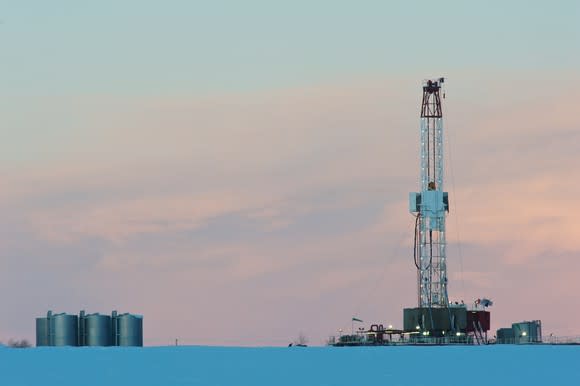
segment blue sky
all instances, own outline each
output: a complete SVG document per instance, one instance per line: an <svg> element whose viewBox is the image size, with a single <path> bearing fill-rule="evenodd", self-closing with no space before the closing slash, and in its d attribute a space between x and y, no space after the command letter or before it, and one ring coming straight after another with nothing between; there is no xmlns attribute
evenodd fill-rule
<svg viewBox="0 0 580 386"><path fill-rule="evenodd" d="M209 2L195 1L19 1L5 3L2 9L1 34L3 71L2 94L73 95L77 94L152 95L180 93L198 95L295 86L389 73L421 74L470 68L540 69L547 71L580 67L579 32L575 22L580 15L580 5L574 1L491 1L481 2L459 1L349 1L213 1Z"/></svg>
<svg viewBox="0 0 580 386"><path fill-rule="evenodd" d="M580 15L580 5L574 1L545 2L541 1L479 2L445 1L438 2L380 1L353 2L341 1L207 1L50 1L15 1L4 3L0 10L0 35L2 71L0 87L4 120L21 128L14 135L15 145L1 147L7 160L25 161L31 158L38 160L47 151L30 144L52 144L54 149L70 148L88 136L79 134L78 110L93 102L95 111L108 98L114 106L119 99L167 96L208 96L325 84L394 75L419 78L443 75L450 76L481 71L490 77L503 70L551 73L573 71L580 66L580 33L576 22ZM55 115L61 116L58 126L40 130L35 120L22 117L46 117L45 122ZM97 95L100 101L73 102ZM63 98L59 107L50 102L55 98Z"/></svg>

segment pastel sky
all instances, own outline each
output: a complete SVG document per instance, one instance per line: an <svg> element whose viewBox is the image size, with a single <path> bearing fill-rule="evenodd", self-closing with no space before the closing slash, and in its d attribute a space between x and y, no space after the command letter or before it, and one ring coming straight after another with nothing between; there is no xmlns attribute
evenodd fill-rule
<svg viewBox="0 0 580 386"><path fill-rule="evenodd" d="M303 333L316 345L340 329L349 330L352 315L371 322L402 326L402 308L416 305L415 272L412 259L412 217L407 211L407 193L418 189L420 84L424 78L445 76L446 186L452 200L447 235L451 298L468 302L480 297L493 298L492 328L523 320L542 319L545 333L579 336L580 302L580 205L580 114L580 3L576 1L111 1L21 1L0 1L0 305L0 341L16 338L34 339L34 319L50 309L59 312L130 312L144 314L145 345L172 344L177 337L183 344L284 345Z"/></svg>

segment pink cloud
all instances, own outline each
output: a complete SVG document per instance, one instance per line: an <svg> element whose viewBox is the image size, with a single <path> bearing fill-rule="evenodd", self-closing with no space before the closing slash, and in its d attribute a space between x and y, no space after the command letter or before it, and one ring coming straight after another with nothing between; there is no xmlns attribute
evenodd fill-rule
<svg viewBox="0 0 580 386"><path fill-rule="evenodd" d="M348 328L353 313L369 320L400 322L402 307L415 305L415 276L410 253L412 218L407 212L406 193L417 189L418 159L418 82L381 79L367 82L218 97L127 100L113 115L86 113L93 119L83 130L101 133L62 159L7 172L0 193L5 219L20 219L27 236L21 243L34 241L57 248L75 246L74 254L94 248L86 241L97 239L101 249L81 273L88 303L103 307L129 309L146 314L148 342L155 343L190 337L189 343L276 342L293 338L299 328L318 341L339 327ZM577 236L580 226L575 216L575 198L580 192L580 182L573 180L579 163L571 131L579 127L569 89L560 82L548 86L548 102L531 83L515 80L520 90L514 95L505 77L489 84L482 102L472 99L476 82L463 73L461 80L474 82L463 94L450 80L448 90L449 135L456 186L447 178L452 204L448 228L452 296L469 299L489 294L496 302L497 324L516 320L529 311L528 296L544 304L573 304L578 289L569 264L539 264L538 254L561 256L580 252ZM562 319L538 311L556 330L567 331ZM466 249L461 270L455 245L457 232ZM22 312L28 318L45 311L40 303ZM227 336L215 337L214 331L228 331ZM30 262L40 257L26 255ZM180 318L167 317L179 311ZM274 326L266 333L263 325ZM542 280L540 289L533 281Z"/></svg>

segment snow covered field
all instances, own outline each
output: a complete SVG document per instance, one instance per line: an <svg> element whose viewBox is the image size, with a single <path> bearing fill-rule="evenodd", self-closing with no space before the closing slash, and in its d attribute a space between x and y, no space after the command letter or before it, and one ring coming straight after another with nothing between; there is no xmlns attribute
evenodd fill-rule
<svg viewBox="0 0 580 386"><path fill-rule="evenodd" d="M494 346L400 347L374 347L340 348L327 347L289 348L185 347L107 348L47 348L13 349L0 347L0 386L35 385L83 386L88 385L207 385L349 385L411 385L416 386L439 385L486 386L509 385L580 385L580 346L524 346L498 345Z"/></svg>

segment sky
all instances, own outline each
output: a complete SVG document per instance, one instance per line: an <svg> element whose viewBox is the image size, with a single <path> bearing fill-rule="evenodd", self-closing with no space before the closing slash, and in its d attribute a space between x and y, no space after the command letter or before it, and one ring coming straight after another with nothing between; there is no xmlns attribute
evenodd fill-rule
<svg viewBox="0 0 580 386"><path fill-rule="evenodd" d="M447 224L449 297L469 303L480 297L492 298L492 329L523 320L542 319L545 334L580 335L579 319L580 223L578 219L580 119L576 113L580 92L580 4L574 1L438 1L256 1L0 1L0 305L0 340L34 338L34 318L54 312L130 312L144 315L145 345L173 344L284 345L302 333L314 344L323 344L328 336L351 329L351 318L402 326L402 308L416 306L416 275L412 259L413 218L407 211L408 192L419 190L419 109L422 79L445 76L446 187L452 204Z"/></svg>

